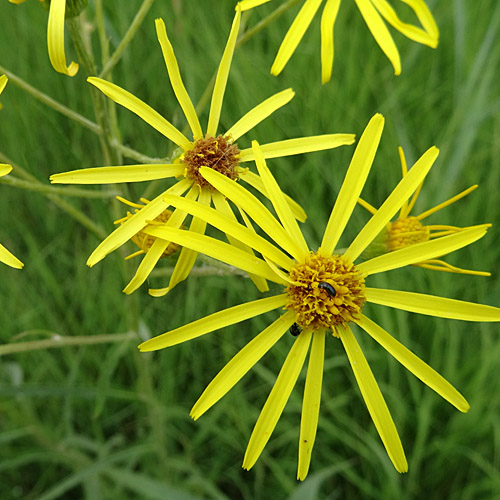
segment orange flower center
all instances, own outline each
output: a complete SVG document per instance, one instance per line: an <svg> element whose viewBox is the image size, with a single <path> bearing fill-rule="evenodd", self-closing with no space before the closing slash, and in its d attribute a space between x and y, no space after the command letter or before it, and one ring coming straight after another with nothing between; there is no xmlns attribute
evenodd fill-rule
<svg viewBox="0 0 500 500"><path fill-rule="evenodd" d="M208 136L195 142L192 149L185 152L182 161L185 165L185 177L190 179L197 183L200 187L211 186L199 173L199 168L203 166L211 168L233 180L238 180L238 175L236 168L238 168L240 151L237 146L225 137L219 134L216 138Z"/></svg>
<svg viewBox="0 0 500 500"><path fill-rule="evenodd" d="M296 322L299 326L316 331L323 329L331 329L335 336L335 325L345 325L354 319L358 318L366 300L364 292L365 288L363 276L348 259L340 255L335 255L327 257L311 252L305 258L303 262L297 264L290 272L290 277L293 282L286 289L288 296L285 308L295 311L296 315Z"/></svg>
<svg viewBox="0 0 500 500"><path fill-rule="evenodd" d="M145 253L147 253L157 238L153 236L147 234L143 231L140 231L131 237L131 242L132 241ZM155 223L159 224L163 224L167 222L172 214L172 211L166 209L159 215L154 219ZM179 245L174 243L170 243L167 247L162 254L161 258L166 257L175 253L179 249ZM120 223L122 224L133 215L129 212L125 218L121 219ZM151 227L153 225L148 223L145 228Z"/></svg>

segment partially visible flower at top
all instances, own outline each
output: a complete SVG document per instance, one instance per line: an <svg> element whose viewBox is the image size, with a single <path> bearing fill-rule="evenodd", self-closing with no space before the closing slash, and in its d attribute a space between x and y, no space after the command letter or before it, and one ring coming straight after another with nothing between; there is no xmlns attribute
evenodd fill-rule
<svg viewBox="0 0 500 500"><path fill-rule="evenodd" d="M433 48L437 48L439 37L439 32L435 21L424 0L403 0L415 13L421 24L422 28L401 21L393 8L387 0L355 0L358 8L375 40L392 64L396 75L401 74L401 62L397 47L386 25L384 20L409 39ZM293 54L321 5L325 3L321 19L321 49L322 83L327 83L331 78L334 56L334 26L341 0L305 0L301 8L282 42L271 69L272 75L279 75ZM271 0L244 0L238 4L243 11L266 3Z"/></svg>
<svg viewBox="0 0 500 500"><path fill-rule="evenodd" d="M167 196L170 204L205 220L210 224L244 242L261 254L263 258L252 257L216 239L172 228L158 227L148 229L148 233L199 251L245 271L254 273L283 286L282 293L226 309L148 340L139 346L140 351L151 351L175 345L273 310L287 310L236 354L207 387L190 412L196 420L220 399L255 365L290 328L296 338L252 432L242 465L247 470L255 464L275 428L303 366L308 351L311 346L305 384L299 440L298 479L303 480L307 476L318 423L324 360L325 332L329 330L341 340L371 417L392 462L399 472L407 472L407 463L399 436L381 392L350 326L354 322L411 372L462 412L468 411L469 405L460 393L440 375L364 314L366 302L438 317L474 321L500 321L500 309L494 307L418 293L366 287L365 282L371 275L410 265L423 259L446 254L470 244L484 236L489 225L484 225L394 251L358 264L354 264L365 249L408 199L428 173L438 155L438 148L432 147L423 154L342 254L334 253L367 178L382 134L384 118L376 114L368 124L359 141L331 214L318 251L310 250L301 231L264 159L261 149L253 142L258 170L279 220L274 217L255 197L217 172L203 167L199 172L216 188L241 208L277 245L209 208L176 196Z"/></svg>
<svg viewBox="0 0 500 500"><path fill-rule="evenodd" d="M414 207L422 188L424 180L411 197L407 199L401 208L398 218L388 223L386 227L362 255L367 258L393 251L412 245L420 243L468 229L474 226L466 227L461 227L439 224L425 225L421 222L428 217L458 201L474 191L478 186L474 185L436 206L417 215L410 215ZM492 276L489 272L470 270L454 266L439 259L430 259L412 265L427 269L448 272L481 276ZM399 147L399 153L403 178L407 175L408 171L403 149ZM378 211L371 204L360 198L357 202L373 215Z"/></svg>
<svg viewBox="0 0 500 500"><path fill-rule="evenodd" d="M1 244L0 245L0 261L14 268L20 269L25 265L16 257ZM5 164L0 163L0 178L8 174L12 171L12 166ZM0 75L0 93L1 95L9 79L4 75Z"/></svg>
<svg viewBox="0 0 500 500"><path fill-rule="evenodd" d="M79 66L76 62L72 62L67 67L66 60L64 42L64 24L66 12L66 0L51 0L48 3L47 0L40 0L42 4L50 3L47 33L47 39L49 58L54 69L58 72L73 77L78 72ZM87 4L86 0L68 0L68 2L77 3L83 5ZM11 3L18 4L24 3L25 0L9 0Z"/></svg>
<svg viewBox="0 0 500 500"><path fill-rule="evenodd" d="M89 257L87 264L91 267L142 230L169 206L164 200L165 193L185 196L208 206L213 202L217 210L229 217L235 217L227 200L199 174L199 167L206 166L217 171L233 181L243 180L266 196L266 191L259 176L240 166L244 162L252 161L254 156L251 148L240 149L235 141L295 97L293 90L289 89L276 93L249 111L228 130L222 134L217 133L225 90L240 24L241 12L237 10L223 55L218 70L212 96L207 128L203 131L195 109L183 83L176 58L162 19L156 19L156 31L163 53L171 84L192 132L193 140L189 139L156 111L129 92L110 82L92 77L88 81L117 103L132 111L178 146L182 151L172 164L150 164L106 167L77 170L50 176L52 183L96 184L138 182L176 177L181 179L134 214L104 240ZM323 135L292 139L265 144L262 149L266 158L280 157L333 148L354 143L355 136L351 134L327 134ZM144 257L135 275L125 289L124 293L132 293L145 281L168 245L168 241L158 239ZM165 295L177 284L187 277L194 264L197 252L183 247L167 288L149 290L153 296ZM187 214L176 209L166 224L170 227L179 228ZM189 230L196 233L204 233L206 222L193 217ZM297 219L305 221L305 213L297 203L287 197L287 202L291 205ZM261 292L267 289L267 283L261 277L251 277ZM243 246L230 236L231 244Z"/></svg>

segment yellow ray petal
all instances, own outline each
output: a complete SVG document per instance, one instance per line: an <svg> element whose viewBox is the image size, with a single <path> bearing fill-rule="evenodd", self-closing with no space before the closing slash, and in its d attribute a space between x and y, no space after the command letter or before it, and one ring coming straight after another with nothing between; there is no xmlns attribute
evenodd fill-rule
<svg viewBox="0 0 500 500"><path fill-rule="evenodd" d="M436 147L432 147L426 151L399 183L379 209L358 234L347 250L344 255L352 261L358 257L378 235L380 232L408 199L425 177L434 163L440 151Z"/></svg>
<svg viewBox="0 0 500 500"><path fill-rule="evenodd" d="M439 38L439 30L432 14L428 8L424 0L401 0L405 3L414 11L419 21L424 29L432 38L436 40L436 46Z"/></svg>
<svg viewBox="0 0 500 500"><path fill-rule="evenodd" d="M416 264L416 266L421 267L427 269L453 273L480 276L487 277L491 276L491 272L485 272L473 270L466 269L454 266L444 261L435 259L430 259Z"/></svg>
<svg viewBox="0 0 500 500"><path fill-rule="evenodd" d="M415 244L371 259L356 266L359 271L368 275L379 273L417 263L447 254L472 243L483 237L486 233L489 224L484 226L475 227L447 236L422 243Z"/></svg>
<svg viewBox="0 0 500 500"><path fill-rule="evenodd" d="M323 134L325 135L311 136L307 137L290 139L261 145L260 147L265 159L281 157L336 148L345 145L350 145L354 143L355 139L355 134ZM254 160L255 157L251 148L240 150L240 163Z"/></svg>
<svg viewBox="0 0 500 500"><path fill-rule="evenodd" d="M0 261L9 266L18 269L22 269L24 266L24 264L8 250L1 244L0 245Z"/></svg>
<svg viewBox="0 0 500 500"><path fill-rule="evenodd" d="M334 59L334 25L340 4L340 0L328 0L324 8L321 19L321 57L322 79L322 84L329 82L331 78L332 70Z"/></svg>
<svg viewBox="0 0 500 500"><path fill-rule="evenodd" d="M398 154L399 154L402 171L402 178L403 178L407 175L408 171L407 164L403 148L400 145L398 148ZM405 200L401 208L399 218L404 218L408 215L409 211L408 206L408 200Z"/></svg>
<svg viewBox="0 0 500 500"><path fill-rule="evenodd" d="M424 294L394 290L369 288L365 288L365 295L368 302L404 310L411 312L444 318L468 321L489 322L496 322L500 321L500 309L496 307L457 300Z"/></svg>
<svg viewBox="0 0 500 500"><path fill-rule="evenodd" d="M73 62L68 66L66 66L66 60L64 44L64 25L66 4L66 0L51 0L49 13L47 33L47 38L49 58L54 69L59 72L72 77L76 74L79 68L78 64Z"/></svg>
<svg viewBox="0 0 500 500"><path fill-rule="evenodd" d="M163 20L160 18L155 20L157 36L160 43L172 87L187 120L193 134L193 139L198 140L202 138L203 134L199 120L194 107L183 83L173 48L168 38L165 25Z"/></svg>
<svg viewBox="0 0 500 500"><path fill-rule="evenodd" d="M401 63L399 53L397 48L389 31L380 15L374 7L371 0L355 0L358 7L369 29L379 46L388 58L393 66L395 75L399 75L401 72Z"/></svg>
<svg viewBox="0 0 500 500"><path fill-rule="evenodd" d="M303 330L295 340L292 346L273 387L256 423L250 438L245 454L243 462L243 468L248 470L255 464L271 435L281 415L302 368L311 341L312 331Z"/></svg>
<svg viewBox="0 0 500 500"><path fill-rule="evenodd" d="M295 93L291 88L289 88L273 95L255 107L247 113L230 128L224 135L235 141L247 132L253 128L277 110L287 104L294 97Z"/></svg>
<svg viewBox="0 0 500 500"><path fill-rule="evenodd" d="M228 202L224 196L216 191L212 192L212 199L217 212L227 217L232 221L237 222L237 220ZM253 247L246 244L238 239L227 233L226 236L230 244L247 252L252 255L254 255ZM249 277L260 292L270 291L266 280L259 276L250 273ZM247 229L253 236L257 236L252 226L247 225Z"/></svg>
<svg viewBox="0 0 500 500"><path fill-rule="evenodd" d="M211 332L246 320L284 306L286 301L286 294L283 294L249 302L226 309L210 315L170 331L157 336L142 343L138 347L141 352L153 351L185 342Z"/></svg>
<svg viewBox="0 0 500 500"><path fill-rule="evenodd" d="M265 196L267 197L267 192L265 188L261 178L259 176L248 170L246 170L240 174L240 178L245 181ZM295 218L301 222L305 222L307 216L303 208L296 202L290 197L287 194L283 193L288 204Z"/></svg>
<svg viewBox="0 0 500 500"><path fill-rule="evenodd" d="M170 243L169 241L157 238L153 243L151 247L147 252L145 256L132 279L122 292L130 294L139 288L147 278L159 260ZM170 216L165 224L169 227L179 228L185 220L187 213L181 210L176 209ZM193 185L186 195L186 198L195 199L198 194L198 187Z"/></svg>
<svg viewBox="0 0 500 500"><path fill-rule="evenodd" d="M8 79L6 75L0 75L0 94L2 93L8 81Z"/></svg>
<svg viewBox="0 0 500 500"><path fill-rule="evenodd" d="M220 208L220 198L216 203L217 210L186 200L180 197L167 196L165 199L170 205L178 207L194 216L199 217L223 232L230 235L266 256L287 270L291 269L294 265L293 261L276 247L266 240L239 223L234 219L228 218ZM218 197L223 198L218 192Z"/></svg>
<svg viewBox="0 0 500 500"><path fill-rule="evenodd" d="M444 208L452 204L466 196L476 189L479 185L474 185L449 199L442 203L422 213L416 217L420 221L435 213Z"/></svg>
<svg viewBox="0 0 500 500"><path fill-rule="evenodd" d="M345 349L354 374L363 398L377 430L387 452L394 466L398 472L407 472L408 467L403 448L397 431L382 394L363 353L350 328L337 327L340 337Z"/></svg>
<svg viewBox="0 0 500 500"><path fill-rule="evenodd" d="M189 147L190 141L176 128L156 111L131 93L112 83L95 77L90 77L86 80L100 90L113 101L131 111L170 140L185 150Z"/></svg>
<svg viewBox="0 0 500 500"><path fill-rule="evenodd" d="M8 174L12 171L12 166L7 164L0 164L0 177L2 177Z"/></svg>
<svg viewBox="0 0 500 500"><path fill-rule="evenodd" d="M164 199L168 204L181 209L194 216L204 220L213 226L227 234L229 234L238 240L245 243L250 247L267 256L274 262L276 262L282 267L287 270L291 269L294 265L293 261L279 249L260 236L250 230L235 220L231 220L219 211L185 199L178 196L166 196Z"/></svg>
<svg viewBox="0 0 500 500"><path fill-rule="evenodd" d="M220 192L233 201L237 206L241 208L279 245L296 259L301 254L296 244L279 223L261 202L247 190L225 176L210 168L202 167L198 170L204 178L214 187Z"/></svg>
<svg viewBox="0 0 500 500"><path fill-rule="evenodd" d="M179 277L181 272L187 272L186 277L193 265L197 255L196 251L194 254L183 252L184 248L183 248L180 253L167 287L155 289L149 288L148 293L154 297L162 297L169 293L171 290L179 281L175 282ZM187 212L177 209L167 222L166 227L180 228L181 225L187 215ZM200 203L196 203L196 200L200 192L198 185L194 184L184 198L203 207ZM193 226L193 222L189 230L194 230L194 232L203 233L205 229L204 226L197 224ZM169 224L169 223L177 213L182 214L182 221L178 224L173 222ZM168 199L169 195L163 197L167 204L169 203ZM174 196L173 199L185 199L178 196ZM174 282L171 281L174 276ZM199 230L203 228L203 232ZM175 285L171 286L172 283Z"/></svg>
<svg viewBox="0 0 500 500"><path fill-rule="evenodd" d="M295 284L295 283L290 277L288 273L286 273L279 268L276 264L264 255L263 256L263 257L266 262L273 271L276 274L281 278L283 282Z"/></svg>
<svg viewBox="0 0 500 500"><path fill-rule="evenodd" d="M188 231L158 226L144 229L144 233L157 237L168 240L231 265L247 272L256 274L271 281L281 284L285 284L269 267L262 259L252 256L246 252L228 244L207 236L193 233Z"/></svg>
<svg viewBox="0 0 500 500"><path fill-rule="evenodd" d="M92 253L87 261L87 266L92 267L110 253L116 249L140 231L146 226L148 220L152 220L165 210L168 206L163 200L163 196L167 193L172 194L181 194L189 188L191 181L183 179L163 193L157 197L147 205L136 213L104 239Z"/></svg>
<svg viewBox="0 0 500 500"><path fill-rule="evenodd" d="M140 165L112 166L82 169L51 175L49 180L53 183L74 184L103 184L147 181L181 176L184 172L184 165L162 164L138 164Z"/></svg>
<svg viewBox="0 0 500 500"><path fill-rule="evenodd" d="M371 0L373 5L388 23L408 38L419 43L426 45L433 48L437 47L438 39L435 32L429 33L424 29L418 27L401 21L392 7L386 0ZM415 6L417 2L413 2L405 2L415 11ZM425 8L425 9L432 20L432 15L425 5L425 2L421 2Z"/></svg>
<svg viewBox="0 0 500 500"><path fill-rule="evenodd" d="M139 288L146 280L162 256L170 242L160 239L156 239L146 253L143 259L137 269L136 273L127 285L122 291L129 295ZM141 251L141 250L127 257L130 258L133 256L139 255L145 251Z"/></svg>
<svg viewBox="0 0 500 500"><path fill-rule="evenodd" d="M373 215L375 215L377 211L378 210L369 203L363 199L362 198L358 198L358 204L360 205Z"/></svg>
<svg viewBox="0 0 500 500"><path fill-rule="evenodd" d="M171 291L177 284L186 279L194 265L198 254L198 252L186 247L183 247L170 279L168 287L168 291ZM206 221L193 216L189 230L192 234L204 235L206 227ZM198 197L198 203L206 206L210 206L211 200L210 188L202 188ZM193 188L197 190L199 186L193 186Z"/></svg>
<svg viewBox="0 0 500 500"><path fill-rule="evenodd" d="M384 117L377 113L370 121L366 127L359 141L353 156L348 170L329 219L323 238L320 249L325 255L331 255L335 248L342 234L360 195L373 162L384 126Z"/></svg>
<svg viewBox="0 0 500 500"><path fill-rule="evenodd" d="M276 320L258 335L255 337L232 358L209 384L204 391L191 410L190 415L195 421L223 397L276 343L290 327L294 322L295 312L288 311Z"/></svg>
<svg viewBox="0 0 500 500"><path fill-rule="evenodd" d="M212 96L206 135L215 137L219 122L224 94L227 82L240 24L241 15L241 11L237 6L235 15L230 33L218 70Z"/></svg>
<svg viewBox="0 0 500 500"><path fill-rule="evenodd" d="M385 349L399 362L419 379L462 412L467 412L470 408L469 404L461 394L447 381L442 376L394 338L377 324L362 314L361 319L354 321L362 328L377 342Z"/></svg>
<svg viewBox="0 0 500 500"><path fill-rule="evenodd" d="M285 36L282 42L271 69L271 74L276 76L280 74L303 37L313 18L321 4L323 0L306 0L304 4L295 18L291 26Z"/></svg>
<svg viewBox="0 0 500 500"><path fill-rule="evenodd" d="M237 7L240 6L242 12L248 10L249 10L257 6L259 6L271 0L242 0L242 1L238 3Z"/></svg>
<svg viewBox="0 0 500 500"><path fill-rule="evenodd" d="M281 223L285 230L291 237L301 253L299 259L308 253L309 249L302 233L288 205L278 184L274 178L266 164L265 160L257 142L252 140L252 145L254 152L255 160L260 177L262 180L269 198L278 216Z"/></svg>
<svg viewBox="0 0 500 500"><path fill-rule="evenodd" d="M425 179L417 188L417 189L413 195L406 208L403 210L404 207L402 207L402 211L400 217L400 218L404 218L408 217L416 202L419 196L423 186Z"/></svg>
<svg viewBox="0 0 500 500"><path fill-rule="evenodd" d="M321 396L324 360L325 340L325 331L313 332L312 345L309 359L303 399L299 443L298 466L297 479L302 480L306 478L309 468L313 446L316 438Z"/></svg>

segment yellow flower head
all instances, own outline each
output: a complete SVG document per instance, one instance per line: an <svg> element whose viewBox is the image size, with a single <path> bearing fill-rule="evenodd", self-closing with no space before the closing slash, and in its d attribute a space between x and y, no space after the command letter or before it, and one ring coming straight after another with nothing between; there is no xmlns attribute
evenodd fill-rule
<svg viewBox="0 0 500 500"><path fill-rule="evenodd" d="M393 8L387 0L354 0L357 6L375 40L392 64L396 75L401 74L401 63L398 50L385 22L410 39L433 48L437 47L439 36L439 32L433 17L424 0L403 0L415 13L423 28L402 22ZM340 5L340 0L305 0L302 7L295 18L282 43L271 69L272 75L279 75L293 54L320 7L324 5L321 21L321 48L322 84L327 83L331 78L334 56L334 26ZM270 1L268 0L244 0L238 4L242 10L247 10Z"/></svg>
<svg viewBox="0 0 500 500"><path fill-rule="evenodd" d="M67 66L66 61L64 41L64 25L66 10L66 0L51 0L50 5L47 32L47 39L49 58L54 69L58 72L73 77L78 72L79 66L76 62L72 62ZM11 3L18 4L24 3L25 0L9 0ZM42 3L44 0L40 0Z"/></svg>
<svg viewBox="0 0 500 500"><path fill-rule="evenodd" d="M368 256L394 251L405 247L432 240L432 239L453 234L468 228L446 225L426 225L422 223L424 219L447 207L468 195L479 186L474 185L436 206L417 215L411 214L423 186L423 181L410 199L405 201L396 220L389 222L381 234L364 254ZM465 269L451 265L440 259L429 259L412 265L428 269L464 274L483 276L490 276L492 273ZM403 150L400 146L399 151L403 178L407 175L408 171ZM357 201L373 215L378 210L361 198Z"/></svg>
<svg viewBox="0 0 500 500"><path fill-rule="evenodd" d="M464 247L485 235L488 225L471 228L444 237L403 248L358 264L357 259L422 182L438 155L438 149L434 147L425 152L342 254L335 253L335 249L353 211L372 165L384 125L383 116L375 115L368 124L357 146L319 247L316 251L310 250L282 193L267 166L261 150L255 141L253 146L258 169L279 221L255 197L221 174L202 167L200 172L213 186L236 204L273 240L275 244L212 209L179 197L168 196L169 203L198 217L250 246L261 254L263 258L253 257L213 238L176 229L161 228L155 234L272 281L283 287L283 293L226 309L148 340L139 346L141 351L151 351L175 345L275 309L286 311L238 352L210 383L192 409L191 416L196 420L229 391L271 348L290 329L296 338L253 430L242 465L247 470L254 465L274 430L310 350L302 410L299 443L298 478L302 480L307 476L318 423L324 357L325 333L328 329L342 342L368 410L391 460L399 472L407 471L407 462L395 425L379 388L350 326L354 322L416 376L461 411L465 412L470 408L463 396L440 375L365 315L365 304L372 303L437 317L475 321L500 321L500 310L494 307L418 293L372 288L366 285L371 275L402 267Z"/></svg>
<svg viewBox="0 0 500 500"><path fill-rule="evenodd" d="M10 252L2 245L0 243L0 261L14 268L21 269L24 265L21 261ZM8 174L12 171L12 166L5 164L0 163L0 178ZM0 75L0 93L1 95L9 79L4 75Z"/></svg>
<svg viewBox="0 0 500 500"><path fill-rule="evenodd" d="M184 195L209 207L213 202L216 209L228 217L236 219L228 202L199 172L201 167L222 173L232 183L241 179L265 195L266 191L260 178L240 164L254 160L252 148L241 149L236 142L242 136L295 97L291 88L277 93L253 108L224 133L218 133L219 120L226 86L240 24L241 12L238 8L218 70L212 96L207 127L203 130L194 107L182 80L177 60L167 34L163 20L156 19L156 29L172 87L189 125L193 139L187 137L148 105L127 91L110 82L92 77L88 81L117 103L132 111L180 148L181 152L170 164L155 164L105 167L79 170L50 176L53 183L99 184L149 181L176 177L178 181L172 186L135 213L102 242L89 258L87 264L91 267L142 230L154 237L159 228L148 226L149 222L159 216L169 205L164 200L165 194ZM267 159L333 148L354 143L354 134L328 134L316 136L292 139L265 144L262 148ZM130 294L144 282L169 244L169 240L158 241L154 252L148 250L134 277L123 291ZM153 296L162 296L187 277L194 264L197 252L183 247L167 288L149 290ZM187 214L176 209L165 225L179 229ZM202 219L193 218L189 230L194 233L204 233L206 224ZM287 201L294 213L296 218L303 221L306 217L300 206L287 197ZM263 278L250 275L259 290L267 290L267 284ZM251 253L250 249L229 236L231 243Z"/></svg>

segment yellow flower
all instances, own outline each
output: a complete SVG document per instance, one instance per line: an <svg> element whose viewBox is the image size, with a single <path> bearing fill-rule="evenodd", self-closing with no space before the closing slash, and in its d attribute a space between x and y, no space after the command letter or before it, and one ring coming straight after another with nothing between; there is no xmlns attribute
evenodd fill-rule
<svg viewBox="0 0 500 500"><path fill-rule="evenodd" d="M17 258L2 245L0 243L0 261L14 268L20 269L25 265ZM12 166L5 164L0 163L0 178L8 174L12 171ZM4 75L0 75L0 93L1 95L9 79Z"/></svg>
<svg viewBox="0 0 500 500"><path fill-rule="evenodd" d="M424 0L403 0L415 13L423 28L401 21L393 8L387 0L355 0L357 6L375 40L392 64L396 75L401 74L401 63L398 50L384 20L401 33L410 39L433 48L438 46L439 33L436 23ZM341 0L305 0L301 9L295 18L282 43L271 69L272 75L279 75L291 57L307 30L320 6L324 3L323 13L321 19L321 48L322 84L327 83L331 78L334 56L334 47L333 30ZM270 1L268 0L244 0L239 3L242 10L247 10Z"/></svg>
<svg viewBox="0 0 500 500"><path fill-rule="evenodd" d="M71 76L75 76L78 71L79 67L78 63L73 62L67 67L64 44L64 25L66 9L66 0L51 0L50 4L47 34L47 39L49 58L53 67L57 72ZM18 4L24 3L25 0L9 0L11 3Z"/></svg>
<svg viewBox="0 0 500 500"><path fill-rule="evenodd" d="M366 128L358 144L329 220L319 250L310 250L275 180L267 167L260 148L254 142L254 151L259 172L278 217L279 221L252 195L216 172L204 168L199 171L213 185L252 218L276 245L209 208L178 197L168 196L169 203L198 217L244 242L260 253L264 258L251 257L227 244L208 237L170 228L151 228L147 232L199 251L246 271L254 273L283 286L283 293L226 309L148 340L139 346L140 351L151 351L178 344L275 309L287 309L284 313L236 354L207 387L190 413L196 420L229 391L290 328L297 336L258 419L249 441L243 463L244 469L250 469L257 460L271 435L293 388L311 345L303 401L299 443L298 478L303 480L307 475L318 423L324 356L325 331L330 330L343 344L365 403L391 460L399 472L407 471L407 462L396 428L380 390L350 327L351 322L358 325L410 371L462 412L469 410L467 400L441 376L364 314L364 303L372 303L437 317L476 321L500 321L500 309L488 306L417 293L367 287L364 281L374 274L395 269L461 248L481 238L489 225L472 228L434 240L407 247L358 264L353 263L420 184L438 156L438 149L433 147L423 154L341 256L334 250L346 226L367 178L383 130L384 118L376 114Z"/></svg>
<svg viewBox="0 0 500 500"><path fill-rule="evenodd" d="M447 207L468 195L479 186L474 185L436 206L417 215L410 215L419 195L423 184L423 181L411 198L407 199L401 208L398 218L387 225L380 235L364 254L368 256L397 250L401 248L462 231L468 228L440 224L426 225L422 223L424 219ZM454 266L438 259L432 259L413 264L419 267L446 272L483 276L492 276L489 272L470 270ZM407 175L408 171L403 150L400 146L399 151L403 178ZM360 198L357 202L368 210L373 216L377 211L371 204Z"/></svg>
<svg viewBox="0 0 500 500"><path fill-rule="evenodd" d="M98 78L89 78L89 81L117 103L132 111L178 146L183 152L170 164L154 164L105 167L79 170L50 176L53 183L101 184L110 183L135 182L176 177L181 179L133 215L102 242L89 258L87 264L91 267L135 235L167 208L169 204L164 201L165 193L185 196L208 206L213 202L217 210L229 217L235 217L226 199L197 173L201 166L207 166L222 173L233 181L243 180L264 194L265 190L260 177L239 165L254 159L252 148L240 149L235 141L293 98L294 92L289 89L276 93L249 111L228 130L222 134L217 133L224 94L240 24L241 12L237 10L228 40L218 70L212 97L207 128L203 131L191 100L184 86L174 52L167 35L164 20L156 19L156 29L172 86L192 132L192 141L152 108L130 93L114 84ZM328 149L354 143L354 134L328 134L273 142L262 146L266 159ZM137 289L146 279L170 242L160 240L146 254L135 275L124 291L130 293ZM178 283L186 278L194 264L197 252L183 247L167 288L150 290L153 296L163 296ZM170 227L180 227L186 216L184 212L176 210L166 224ZM206 223L202 220L194 217L189 231L204 234ZM298 220L305 220L305 213L294 201L286 197ZM267 290L267 284L261 277L252 277L259 290ZM241 247L240 243L229 237L232 243Z"/></svg>

